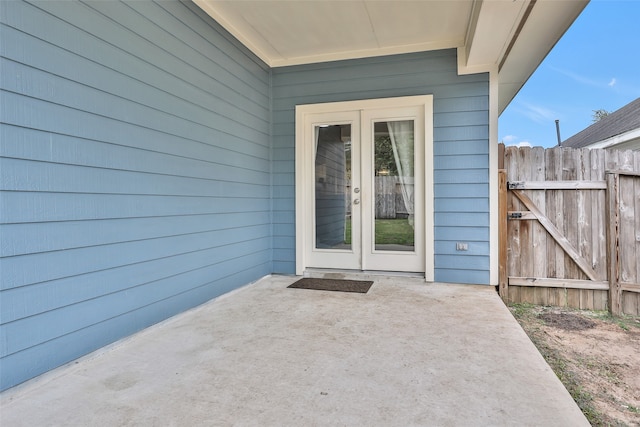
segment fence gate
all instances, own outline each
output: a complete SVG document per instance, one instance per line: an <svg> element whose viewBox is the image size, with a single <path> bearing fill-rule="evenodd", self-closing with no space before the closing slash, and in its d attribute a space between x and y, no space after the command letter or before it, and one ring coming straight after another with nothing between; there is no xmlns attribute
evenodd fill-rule
<svg viewBox="0 0 640 427"><path fill-rule="evenodd" d="M500 294L507 301L603 310L608 308L614 313L640 314L640 152L558 148L501 147L500 194Z"/></svg>

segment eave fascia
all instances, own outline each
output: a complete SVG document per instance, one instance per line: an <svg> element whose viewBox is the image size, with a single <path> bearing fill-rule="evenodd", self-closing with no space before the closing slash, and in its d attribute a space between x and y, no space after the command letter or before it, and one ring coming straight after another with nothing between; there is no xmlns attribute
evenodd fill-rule
<svg viewBox="0 0 640 427"><path fill-rule="evenodd" d="M513 44L514 37L517 37L518 30L526 19L526 11L532 0L515 0L511 2L506 2L475 0L473 4L472 11L470 16L464 45L458 49L458 73L462 75L483 72L494 72Z"/></svg>
<svg viewBox="0 0 640 427"><path fill-rule="evenodd" d="M591 148L589 149L600 148L609 148L632 141L640 138L640 128L638 128L606 139L596 143L587 146L584 148Z"/></svg>
<svg viewBox="0 0 640 427"><path fill-rule="evenodd" d="M301 57L272 60L266 64L272 67L281 67L306 64L365 58L429 51L457 48L463 44L463 40L444 40L442 41L430 42L408 45L397 46L382 48L348 51L317 55Z"/></svg>
<svg viewBox="0 0 640 427"><path fill-rule="evenodd" d="M501 90L499 95L500 113L505 109L530 77L588 4L589 0L575 0L555 1L533 0L534 4L527 13L526 20L520 27L508 50L500 61L499 76Z"/></svg>

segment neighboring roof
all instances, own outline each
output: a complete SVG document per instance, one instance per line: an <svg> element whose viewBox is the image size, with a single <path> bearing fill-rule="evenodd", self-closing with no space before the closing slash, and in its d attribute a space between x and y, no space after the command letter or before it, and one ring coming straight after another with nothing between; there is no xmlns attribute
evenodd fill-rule
<svg viewBox="0 0 640 427"><path fill-rule="evenodd" d="M600 143L599 146L604 147L610 146L629 141L640 137L640 98L637 99L605 117L573 136L562 142L562 146L567 147L580 148L590 146Z"/></svg>
<svg viewBox="0 0 640 427"><path fill-rule="evenodd" d="M498 94L499 112L502 112L560 38L587 5L588 0L550 1L534 0L499 1L495 0L421 0L417 1L373 0L332 1L324 0L246 0L240 1L218 0L192 0L272 68L275 67L404 53L454 48L458 49L458 73L463 74L497 71L499 87Z"/></svg>

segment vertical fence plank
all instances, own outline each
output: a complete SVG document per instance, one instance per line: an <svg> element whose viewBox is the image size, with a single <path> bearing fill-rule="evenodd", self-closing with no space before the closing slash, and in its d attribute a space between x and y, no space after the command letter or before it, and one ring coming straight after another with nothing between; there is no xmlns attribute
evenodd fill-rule
<svg viewBox="0 0 640 427"><path fill-rule="evenodd" d="M534 256L534 252L532 234L532 230L533 226L532 221L520 221L520 274L524 277L533 277L533 265L532 261ZM531 165L533 162L532 149L529 147L523 147L518 150L518 181L531 181ZM520 290L522 302L534 303L534 289L531 287L522 287Z"/></svg>
<svg viewBox="0 0 640 427"><path fill-rule="evenodd" d="M576 191L567 190L563 192L563 215L565 219L564 236L576 247L578 222L576 206L577 200ZM562 180L577 180L577 171L579 163L579 150L563 149L563 163ZM567 254L563 254L564 256L565 277L578 278L582 278L577 266ZM573 307L580 307L580 290L576 289L567 289L567 304Z"/></svg>
<svg viewBox="0 0 640 427"><path fill-rule="evenodd" d="M538 221L531 221L532 253L532 257L530 261L532 264L532 277L545 277L546 271L546 254L547 232ZM545 181L545 160L544 149L541 147L534 147L531 151L530 179L534 181ZM547 216L545 190L532 190L530 198L540 210ZM534 296L534 304L547 305L549 293L548 288L540 287L533 288Z"/></svg>
<svg viewBox="0 0 640 427"><path fill-rule="evenodd" d="M630 250L636 254L630 260L635 259L635 277L631 278L633 283L640 287L640 176L628 176L629 179L633 181L633 188L629 191L633 193L627 196L632 198L635 221L633 225L633 240L631 243L634 247ZM640 315L640 293L636 292L623 292L622 298L623 314ZM640 151L630 152L630 161L633 165L633 170L640 173ZM629 270L633 269L632 265Z"/></svg>
<svg viewBox="0 0 640 427"><path fill-rule="evenodd" d="M592 190L592 199L591 203L592 219L591 229L592 255L591 261L594 268L599 277L604 278L608 276L606 261L606 239L605 190ZM605 181L605 150L591 150L591 180ZM594 308L604 310L607 308L608 293L601 291L594 291Z"/></svg>
<svg viewBox="0 0 640 427"><path fill-rule="evenodd" d="M623 291L622 296L622 313L629 315L636 315L640 314L639 310L639 306L638 295L640 295L636 293Z"/></svg>
<svg viewBox="0 0 640 427"><path fill-rule="evenodd" d="M619 213L619 237L620 281L623 283L638 283L636 276L637 264L638 257L636 253L635 219L634 182L634 177L628 176L620 175L618 180L619 190L619 203L618 207Z"/></svg>
<svg viewBox="0 0 640 427"><path fill-rule="evenodd" d="M621 302L621 292L619 280L618 252L619 244L619 234L618 203L618 182L619 176L614 173L609 173L606 178L607 186L607 196L608 252L607 260L609 267L609 306L610 312L614 315L620 315L622 311Z"/></svg>
<svg viewBox="0 0 640 427"><path fill-rule="evenodd" d="M636 268L635 283L640 285L640 177L633 177L634 186L633 191L635 218L634 236L635 238ZM640 151L635 153L638 167L637 171L640 171ZM640 299L640 294L638 294L638 299Z"/></svg>
<svg viewBox="0 0 640 427"><path fill-rule="evenodd" d="M505 169L501 169L498 173L498 203L499 207L498 211L499 221L499 228L498 232L499 238L498 246L499 254L499 293L504 302L509 301L508 292L507 261L507 236L508 232L507 215L507 177Z"/></svg>
<svg viewBox="0 0 640 427"><path fill-rule="evenodd" d="M547 269L545 277L553 278L557 278L556 265L556 242L552 239L548 239L546 251L547 259ZM547 210L546 214L553 223L559 230L563 227L558 227L557 215L556 194L557 190L546 190L545 195L546 200L545 203ZM551 181L555 180L555 176L556 154L559 150L555 148L545 150L545 181Z"/></svg>
<svg viewBox="0 0 640 427"><path fill-rule="evenodd" d="M630 150L626 150L622 151L619 151L619 161L618 170L633 171L634 165L634 152Z"/></svg>
<svg viewBox="0 0 640 427"><path fill-rule="evenodd" d="M620 200L619 206L620 226L620 245L619 249L620 269L620 281L625 284L640 286L640 176L627 175L621 174L619 180L620 190L619 188ZM622 313L627 314L637 314L639 294L632 292L622 292Z"/></svg>
<svg viewBox="0 0 640 427"><path fill-rule="evenodd" d="M546 264L547 270L544 277L555 278L561 278L557 271L559 263L557 260L558 255L564 256L562 251L554 239L548 238L546 244L546 254L547 260ZM561 166L561 148L558 147L545 150L545 181L555 181L562 169L557 167L559 163ZM562 229L562 225L560 216L561 209L558 209L558 194L560 190L547 190L545 193L547 213L548 217L558 229ZM566 301L564 289L560 288L548 288L548 304L556 306L564 305Z"/></svg>
<svg viewBox="0 0 640 427"><path fill-rule="evenodd" d="M591 209L591 196L592 190L579 190L576 192L578 221L577 224L577 240L576 248L582 257L589 261L592 259L592 249L593 243L591 237L592 220ZM591 181L591 150L585 149L578 150L579 156L579 165L577 172L577 179L584 181ZM594 290L580 290L580 308L588 308L593 307L594 300Z"/></svg>
<svg viewBox="0 0 640 427"><path fill-rule="evenodd" d="M507 238L508 242L507 255L507 269L508 275L516 276L520 276L520 221L508 221L508 234ZM505 154L505 164L507 172L507 181L514 181L518 180L517 170L518 171L518 147L506 147ZM510 211L516 211L521 209L521 204L514 195L507 194L507 209ZM520 295L520 287L510 287L508 296L510 302L521 302Z"/></svg>
<svg viewBox="0 0 640 427"><path fill-rule="evenodd" d="M617 170L618 168L619 161L618 156L619 151L617 150L605 150L605 170L608 171Z"/></svg>
<svg viewBox="0 0 640 427"><path fill-rule="evenodd" d="M555 212L556 227L560 230L565 230L563 208L564 210L564 202L563 191L557 190L555 192L556 204L556 214ZM563 160L565 149L559 147L553 150L556 150L556 162L554 166L553 181L563 180L563 166L564 162ZM562 278L566 277L565 274L564 260L565 254L561 247L554 241L555 252L556 270L557 278Z"/></svg>
<svg viewBox="0 0 640 427"><path fill-rule="evenodd" d="M595 291L594 298L594 304L593 309L596 310L608 310L608 291Z"/></svg>

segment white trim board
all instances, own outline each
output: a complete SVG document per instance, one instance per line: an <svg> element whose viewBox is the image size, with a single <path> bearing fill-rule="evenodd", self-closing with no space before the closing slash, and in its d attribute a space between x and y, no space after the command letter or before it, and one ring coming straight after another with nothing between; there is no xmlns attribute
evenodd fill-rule
<svg viewBox="0 0 640 427"><path fill-rule="evenodd" d="M305 128L306 116L312 114L372 110L383 108L398 108L418 106L424 108L424 139L425 143L424 158L425 183L431 183L424 186L425 206L424 230L425 248L425 280L434 281L434 200L433 177L433 95L415 96L315 104L296 106L296 186L295 190L296 198L296 274L300 275L304 273L308 261L306 251L309 235L305 222L306 216L306 209L309 205L308 195L305 191L305 173L304 164L309 154L305 143Z"/></svg>

